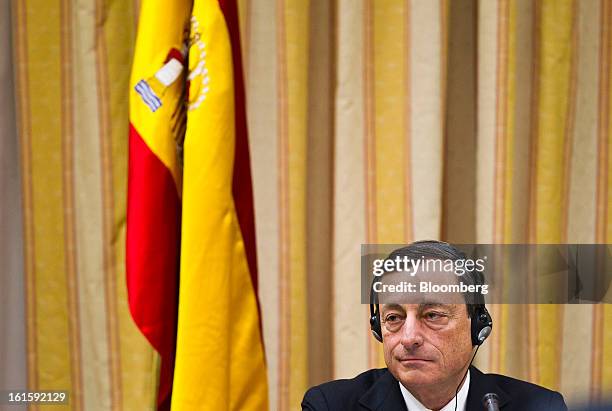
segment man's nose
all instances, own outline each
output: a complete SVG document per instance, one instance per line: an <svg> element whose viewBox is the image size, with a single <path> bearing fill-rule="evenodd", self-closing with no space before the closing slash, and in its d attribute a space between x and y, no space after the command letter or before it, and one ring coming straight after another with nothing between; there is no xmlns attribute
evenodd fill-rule
<svg viewBox="0 0 612 411"><path fill-rule="evenodd" d="M400 343L407 349L411 349L419 347L423 344L422 326L419 320L412 316L408 316L405 321L401 330L401 338Z"/></svg>

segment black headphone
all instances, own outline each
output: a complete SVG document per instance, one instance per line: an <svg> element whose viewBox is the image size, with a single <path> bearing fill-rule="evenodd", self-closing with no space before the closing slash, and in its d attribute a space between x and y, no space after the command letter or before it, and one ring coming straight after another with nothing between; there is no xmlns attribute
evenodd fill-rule
<svg viewBox="0 0 612 411"><path fill-rule="evenodd" d="M482 301L476 304L474 312L470 319L471 321L471 338L473 346L480 346L492 332L492 318L485 306L484 301L484 297L482 297ZM379 307L378 296L373 287L374 281L370 290L370 327L373 335L380 343L383 340Z"/></svg>

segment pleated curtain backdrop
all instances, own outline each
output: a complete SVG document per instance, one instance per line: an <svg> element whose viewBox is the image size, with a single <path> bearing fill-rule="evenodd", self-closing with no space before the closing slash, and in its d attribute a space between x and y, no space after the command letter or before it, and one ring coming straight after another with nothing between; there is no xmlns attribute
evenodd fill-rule
<svg viewBox="0 0 612 411"><path fill-rule="evenodd" d="M62 389L70 391L70 405L63 408L78 410L137 410L148 404L153 407L156 394L156 358L149 344L134 325L128 309L125 276L125 231L127 160L128 104L127 91L136 25L136 4L130 1L76 0L46 1L12 1L14 64L22 183L24 260L27 366L28 388L33 390Z"/></svg>
<svg viewBox="0 0 612 411"><path fill-rule="evenodd" d="M306 387L329 379L351 377L366 369L384 365L381 347L369 334L367 307L360 304L360 243L402 243L422 239L439 239L462 243L612 243L610 142L612 30L612 1L563 0L335 0L239 0L255 198L261 302L272 410L297 410ZM12 1L12 61L2 61L2 79L15 88L3 87L0 105L14 108L18 120L1 109L2 200L0 204L1 294L0 321L3 330L10 326L10 318L25 318L24 330L0 334L0 357L18 371L13 380L0 372L0 383L19 389L21 374L30 389L70 389L72 410L137 410L153 408L158 360L132 322L127 307L124 264L127 143L127 89L139 4L133 0ZM569 401L596 400L612 391L612 307L607 305L555 306L491 306L496 328L475 361L481 369L523 378L563 392ZM1 17L8 22L8 1L2 2ZM3 43L9 26L1 24Z"/></svg>
<svg viewBox="0 0 612 411"><path fill-rule="evenodd" d="M440 239L461 243L606 243L611 241L610 206L610 102L611 2L582 1L442 1L344 0L324 2L279 0L275 2L242 2L251 136L261 272L261 293L272 396L278 409L296 409L306 387L328 379L351 377L368 368L384 365L380 345L369 335L367 307L359 305L359 256L361 243L400 243L423 239ZM612 306L491 306L497 329L478 355L477 365L491 372L501 372L562 391L570 401L596 400L612 389L612 347Z"/></svg>

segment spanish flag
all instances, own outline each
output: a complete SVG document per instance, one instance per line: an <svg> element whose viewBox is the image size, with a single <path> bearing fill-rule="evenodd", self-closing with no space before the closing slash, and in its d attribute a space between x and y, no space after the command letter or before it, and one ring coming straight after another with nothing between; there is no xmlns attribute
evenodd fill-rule
<svg viewBox="0 0 612 411"><path fill-rule="evenodd" d="M131 80L130 101L130 148L128 212L128 290L130 307L134 320L162 357L158 403L160 409L184 410L264 410L268 409L266 372L257 295L257 282L253 206L236 5L235 0L172 0L143 0Z"/></svg>

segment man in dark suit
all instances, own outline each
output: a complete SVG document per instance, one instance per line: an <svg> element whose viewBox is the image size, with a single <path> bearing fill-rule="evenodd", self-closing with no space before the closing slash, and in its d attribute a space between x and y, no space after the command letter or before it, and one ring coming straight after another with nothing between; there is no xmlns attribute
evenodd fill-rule
<svg viewBox="0 0 612 411"><path fill-rule="evenodd" d="M304 395L302 410L363 410L380 411L387 410L420 411L431 410L452 411L501 410L554 411L567 409L562 395L539 386L500 375L484 374L471 365L477 349L492 331L492 320L484 305L484 295L476 293L462 294L459 301L438 300L430 295L420 302L407 303L388 300L379 302L377 292L372 291L370 301L372 334L382 343L387 368L367 371L353 379L332 381L312 388ZM394 251L386 259L393 261L441 260L453 262L466 259L465 254L449 244L435 241L422 241ZM461 276L460 282L473 285L485 284L482 272L471 270ZM486 408L483 401L487 398L493 398L489 402L492 408ZM397 270L391 269L393 275Z"/></svg>
<svg viewBox="0 0 612 411"><path fill-rule="evenodd" d="M353 379L332 381L310 389L306 394L302 403L302 410L341 410L404 411L408 409L400 389L398 382L388 369L377 369L367 371ZM500 410L532 411L549 410L568 410L560 394L532 384L504 376L493 374L484 374L474 367L470 367L471 380L464 410L486 410L481 400L487 393L496 393L499 399L498 404ZM454 410L454 401L450 400L451 410Z"/></svg>

